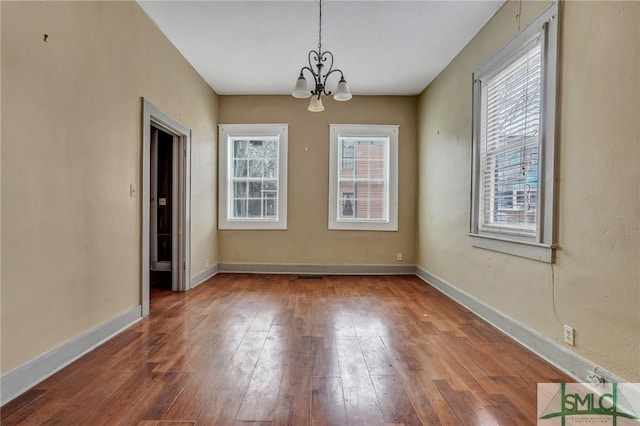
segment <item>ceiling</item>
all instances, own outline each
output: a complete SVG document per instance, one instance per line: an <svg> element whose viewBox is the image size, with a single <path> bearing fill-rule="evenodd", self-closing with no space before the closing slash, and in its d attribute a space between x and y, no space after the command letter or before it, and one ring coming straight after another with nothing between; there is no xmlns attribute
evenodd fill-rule
<svg viewBox="0 0 640 426"><path fill-rule="evenodd" d="M313 0L262 1L195 1L137 0L141 7L212 88L220 95L245 94L289 94L293 89L301 67L307 64L307 53L318 46L318 2ZM365 1L325 0L322 4L322 47L335 55L334 67L342 69L353 95L418 95L460 51L503 4L504 0L476 1Z"/></svg>

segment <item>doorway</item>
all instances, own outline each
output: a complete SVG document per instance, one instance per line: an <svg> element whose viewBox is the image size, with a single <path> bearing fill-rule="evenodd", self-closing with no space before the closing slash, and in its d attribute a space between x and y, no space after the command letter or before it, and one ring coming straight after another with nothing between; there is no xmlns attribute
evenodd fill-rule
<svg viewBox="0 0 640 426"><path fill-rule="evenodd" d="M179 136L165 131L151 123L150 194L150 287L163 290L177 290L179 277L178 240L179 240L178 203L174 196L178 191L178 180Z"/></svg>
<svg viewBox="0 0 640 426"><path fill-rule="evenodd" d="M145 99L143 99L143 169L141 198L142 206L142 262L141 285L142 313L144 317L149 314L150 287L176 291L187 291L190 287L190 129Z"/></svg>

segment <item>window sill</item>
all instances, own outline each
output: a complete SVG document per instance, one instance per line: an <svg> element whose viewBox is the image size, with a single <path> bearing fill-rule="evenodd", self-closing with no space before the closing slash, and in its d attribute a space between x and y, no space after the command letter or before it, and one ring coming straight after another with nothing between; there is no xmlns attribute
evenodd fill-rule
<svg viewBox="0 0 640 426"><path fill-rule="evenodd" d="M221 230L286 230L287 226L286 222L282 220L266 220L262 221L250 220L220 220L218 224L218 229Z"/></svg>
<svg viewBox="0 0 640 426"><path fill-rule="evenodd" d="M342 230L365 231L389 231L393 232L398 230L397 223L390 221L368 221L346 220L342 220L340 221L330 221L328 228L330 230Z"/></svg>
<svg viewBox="0 0 640 426"><path fill-rule="evenodd" d="M328 229L332 231L336 230L349 231L369 231L392 232L397 232L397 228L390 228L392 227L386 228L380 227L364 226L360 227L348 226L335 227L329 227Z"/></svg>
<svg viewBox="0 0 640 426"><path fill-rule="evenodd" d="M555 245L551 245L527 242L506 239L483 235L473 234L468 234L472 246L485 249L508 254L549 263L555 263Z"/></svg>

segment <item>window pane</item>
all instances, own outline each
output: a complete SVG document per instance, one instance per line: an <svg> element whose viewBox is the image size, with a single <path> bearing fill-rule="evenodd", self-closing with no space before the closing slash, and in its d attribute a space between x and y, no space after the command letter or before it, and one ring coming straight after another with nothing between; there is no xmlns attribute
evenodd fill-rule
<svg viewBox="0 0 640 426"><path fill-rule="evenodd" d="M264 156L263 141L262 139L258 139L254 140L250 140L249 143L248 147L247 156L249 158L263 158Z"/></svg>
<svg viewBox="0 0 640 426"><path fill-rule="evenodd" d="M247 141L245 140L234 140L234 158L238 159L245 158L246 158Z"/></svg>
<svg viewBox="0 0 640 426"><path fill-rule="evenodd" d="M259 198L258 200L251 199L249 200L248 201L248 217L257 218L263 217L262 216L262 202Z"/></svg>
<svg viewBox="0 0 640 426"><path fill-rule="evenodd" d="M278 163L276 159L272 160L268 160L264 161L263 166L264 164L264 177L267 178L276 178L278 174Z"/></svg>
<svg viewBox="0 0 640 426"><path fill-rule="evenodd" d="M339 193L343 193L345 192L353 194L351 195L355 194L356 190L356 185L354 181L352 180L343 180L339 181Z"/></svg>
<svg viewBox="0 0 640 426"><path fill-rule="evenodd" d="M243 198L247 196L246 192L247 188L247 186L246 182L234 182L234 198Z"/></svg>
<svg viewBox="0 0 640 426"><path fill-rule="evenodd" d="M265 217L277 217L277 200L275 199L267 199L264 201L264 205Z"/></svg>
<svg viewBox="0 0 640 426"><path fill-rule="evenodd" d="M249 177L262 177L263 175L263 160L249 160Z"/></svg>
<svg viewBox="0 0 640 426"><path fill-rule="evenodd" d="M246 177L247 175L247 161L245 160L237 160L235 161L234 162L234 171L233 176L236 177Z"/></svg>
<svg viewBox="0 0 640 426"><path fill-rule="evenodd" d="M278 155L278 142L275 140L268 140L264 142L264 158L267 159L277 159Z"/></svg>
<svg viewBox="0 0 640 426"><path fill-rule="evenodd" d="M342 192L340 200L341 210L341 216L350 218L355 217L354 212L355 211L354 206L355 201L353 196L353 192Z"/></svg>
<svg viewBox="0 0 640 426"><path fill-rule="evenodd" d="M385 209L384 184L376 183L359 183L356 199L356 217L362 219L383 220L385 217Z"/></svg>
<svg viewBox="0 0 640 426"><path fill-rule="evenodd" d="M341 140L341 168L344 170L352 170L355 166L355 160L354 162L355 154L355 145L354 141L350 140Z"/></svg>
<svg viewBox="0 0 640 426"><path fill-rule="evenodd" d="M260 182L250 182L249 185L249 197L252 198L261 198L262 192L262 183Z"/></svg>
<svg viewBox="0 0 640 426"><path fill-rule="evenodd" d="M369 165L369 176L370 178L374 178L383 179L384 177L384 161L380 160L372 160Z"/></svg>
<svg viewBox="0 0 640 426"><path fill-rule="evenodd" d="M234 217L241 218L246 217L247 215L247 207L246 200L240 200L236 199L235 201L234 199Z"/></svg>

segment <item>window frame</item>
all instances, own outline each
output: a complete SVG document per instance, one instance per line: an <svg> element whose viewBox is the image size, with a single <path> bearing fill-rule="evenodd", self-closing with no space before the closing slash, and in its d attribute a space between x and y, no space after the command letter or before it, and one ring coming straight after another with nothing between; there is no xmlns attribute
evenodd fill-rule
<svg viewBox="0 0 640 426"><path fill-rule="evenodd" d="M287 230L287 179L288 157L288 124L219 124L219 186L218 209L218 229L255 230ZM248 138L257 137L278 137L278 164L277 189L278 193L277 218L237 218L231 217L232 199L233 192L231 186L234 181L234 177L230 175L234 169L232 165L234 151L232 145L235 139L244 137Z"/></svg>
<svg viewBox="0 0 640 426"><path fill-rule="evenodd" d="M329 179L328 230L356 230L379 231L398 231L398 147L399 125L368 125L330 124ZM388 138L388 162L386 166L387 176L386 180L387 194L386 204L387 208L386 220L339 218L339 211L338 170L338 166L342 159L340 154L341 150L339 143L340 137L366 138L371 137L375 138L384 137ZM354 165L357 160L354 147ZM356 204L354 195L354 209Z"/></svg>
<svg viewBox="0 0 640 426"><path fill-rule="evenodd" d="M555 210L556 188L555 182L557 129L556 124L556 104L559 8L558 3L554 2L526 27L477 69L473 74L472 153L471 219L469 237L472 246L551 263L555 261L556 235L556 214ZM540 33L542 34L542 73L540 131L538 177L536 231L535 235L530 237L480 229L480 200L481 196L480 185L481 129L482 81L495 75L520 56L524 47Z"/></svg>

